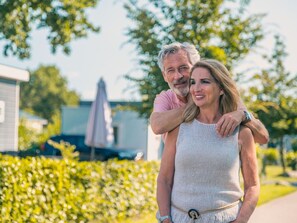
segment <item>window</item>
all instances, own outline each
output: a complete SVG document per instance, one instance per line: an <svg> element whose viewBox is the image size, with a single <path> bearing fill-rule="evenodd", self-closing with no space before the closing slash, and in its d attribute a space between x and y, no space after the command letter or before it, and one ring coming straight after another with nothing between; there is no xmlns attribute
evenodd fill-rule
<svg viewBox="0 0 297 223"><path fill-rule="evenodd" d="M114 140L114 145L118 145L118 138L119 134L118 136L119 131L118 126L113 126Z"/></svg>

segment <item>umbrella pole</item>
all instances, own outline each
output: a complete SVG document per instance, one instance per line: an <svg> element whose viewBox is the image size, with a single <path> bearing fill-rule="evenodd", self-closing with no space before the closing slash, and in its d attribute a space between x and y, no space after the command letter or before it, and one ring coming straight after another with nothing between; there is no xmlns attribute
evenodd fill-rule
<svg viewBox="0 0 297 223"><path fill-rule="evenodd" d="M95 157L95 148L93 145L91 148L91 152L90 161L94 161Z"/></svg>
<svg viewBox="0 0 297 223"><path fill-rule="evenodd" d="M95 159L95 149L94 142L95 132L93 129L92 135L92 139L91 143L92 141L91 152L90 161L94 161ZM95 125L98 123L96 123L97 119L97 112L95 112L95 119L94 117ZM96 102L95 107L97 107L97 103Z"/></svg>

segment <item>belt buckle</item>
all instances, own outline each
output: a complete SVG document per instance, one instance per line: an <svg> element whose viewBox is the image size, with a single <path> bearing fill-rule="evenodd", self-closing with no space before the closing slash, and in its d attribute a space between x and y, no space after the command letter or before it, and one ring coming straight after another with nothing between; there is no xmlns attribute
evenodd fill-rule
<svg viewBox="0 0 297 223"><path fill-rule="evenodd" d="M199 218L200 217L200 213L195 209L190 209L188 212L189 217L192 219L194 219L194 220Z"/></svg>

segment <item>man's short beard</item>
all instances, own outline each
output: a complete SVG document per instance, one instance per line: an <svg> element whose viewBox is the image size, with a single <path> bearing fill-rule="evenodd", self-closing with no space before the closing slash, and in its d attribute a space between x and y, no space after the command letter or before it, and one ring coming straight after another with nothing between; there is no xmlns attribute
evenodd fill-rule
<svg viewBox="0 0 297 223"><path fill-rule="evenodd" d="M182 89L182 91L179 90L175 88L171 88L172 91L177 95L184 98L185 97L187 96L189 92L189 88Z"/></svg>

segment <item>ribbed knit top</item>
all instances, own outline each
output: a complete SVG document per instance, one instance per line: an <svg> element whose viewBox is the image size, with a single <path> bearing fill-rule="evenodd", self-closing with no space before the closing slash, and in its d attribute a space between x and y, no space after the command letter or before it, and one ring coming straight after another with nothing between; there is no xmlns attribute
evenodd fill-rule
<svg viewBox="0 0 297 223"><path fill-rule="evenodd" d="M192 123L181 123L176 146L175 168L174 181L171 200L174 205L182 209L187 210L194 208L200 211L211 210L230 204L237 201L242 197L243 193L240 187L240 179L239 175L240 167L240 162L238 140L238 127L231 136L223 138L218 135L215 128L215 124L205 124L200 122L195 119Z"/></svg>

